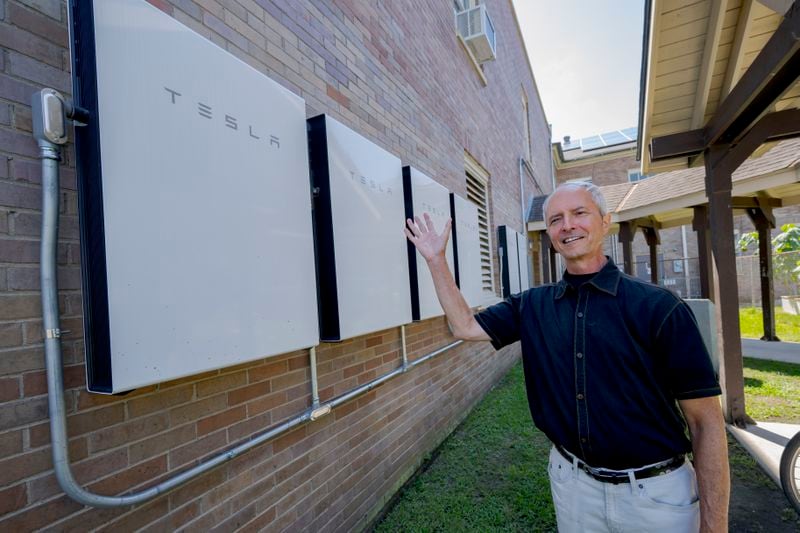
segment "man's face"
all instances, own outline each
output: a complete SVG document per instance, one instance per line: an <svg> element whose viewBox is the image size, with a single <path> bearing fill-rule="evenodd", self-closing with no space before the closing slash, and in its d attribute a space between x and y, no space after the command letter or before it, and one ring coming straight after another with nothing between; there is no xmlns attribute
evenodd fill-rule
<svg viewBox="0 0 800 533"><path fill-rule="evenodd" d="M590 193L584 189L576 190L562 190L555 193L550 200L545 218L547 225L547 232L556 251L561 254L568 263L587 259L603 257L603 239L610 228L610 214L602 216Z"/></svg>

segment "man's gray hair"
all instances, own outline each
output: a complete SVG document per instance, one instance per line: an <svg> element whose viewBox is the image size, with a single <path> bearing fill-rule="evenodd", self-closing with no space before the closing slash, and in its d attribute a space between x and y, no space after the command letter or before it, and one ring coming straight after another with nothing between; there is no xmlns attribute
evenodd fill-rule
<svg viewBox="0 0 800 533"><path fill-rule="evenodd" d="M554 194L562 190L566 191L585 190L591 195L593 201L600 211L601 216L605 216L608 211L607 204L600 188L590 182L584 181L579 181L577 182L569 182L559 185L545 200L543 206L543 215L546 220L547 211L550 201Z"/></svg>

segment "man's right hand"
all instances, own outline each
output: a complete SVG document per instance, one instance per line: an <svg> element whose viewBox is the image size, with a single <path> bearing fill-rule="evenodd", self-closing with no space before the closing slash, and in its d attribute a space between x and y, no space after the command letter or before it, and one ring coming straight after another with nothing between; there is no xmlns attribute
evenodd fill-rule
<svg viewBox="0 0 800 533"><path fill-rule="evenodd" d="M415 217L415 220L407 219L406 222L405 232L408 239L412 242L423 257L429 263L436 259L444 259L446 247L450 234L452 221L448 218L441 235L436 232L433 222L427 212L423 214L424 222L419 217Z"/></svg>

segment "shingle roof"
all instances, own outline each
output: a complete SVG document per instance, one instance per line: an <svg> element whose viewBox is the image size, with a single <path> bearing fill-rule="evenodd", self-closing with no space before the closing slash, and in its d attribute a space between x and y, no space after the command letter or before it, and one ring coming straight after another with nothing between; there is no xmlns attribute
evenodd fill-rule
<svg viewBox="0 0 800 533"><path fill-rule="evenodd" d="M622 183L600 187L607 201L609 212L616 213L643 207L694 193L705 191L705 168L699 167L661 173L636 183ZM733 173L732 180L737 182L768 174L785 169L800 166L800 138L780 142L760 157L748 159ZM540 196L532 199L528 222L542 222L544 217L542 207L546 196Z"/></svg>
<svg viewBox="0 0 800 533"><path fill-rule="evenodd" d="M619 212L649 205L697 192L705 191L705 171L703 167L693 168L661 173L636 183L633 190L623 204L618 206L614 211ZM795 166L800 162L800 139L794 139L781 142L760 157L748 159L734 173L731 179L735 182L767 174ZM610 186L601 187L604 193Z"/></svg>

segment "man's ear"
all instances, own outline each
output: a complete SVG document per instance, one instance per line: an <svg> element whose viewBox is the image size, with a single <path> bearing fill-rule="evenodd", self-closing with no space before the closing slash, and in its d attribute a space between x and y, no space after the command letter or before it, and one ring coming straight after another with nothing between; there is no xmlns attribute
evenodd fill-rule
<svg viewBox="0 0 800 533"><path fill-rule="evenodd" d="M602 217L602 226L605 234L609 231L611 223L611 213L605 213L607 214Z"/></svg>

